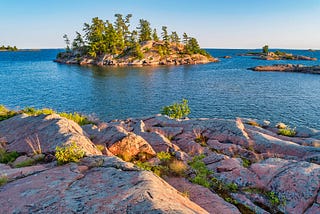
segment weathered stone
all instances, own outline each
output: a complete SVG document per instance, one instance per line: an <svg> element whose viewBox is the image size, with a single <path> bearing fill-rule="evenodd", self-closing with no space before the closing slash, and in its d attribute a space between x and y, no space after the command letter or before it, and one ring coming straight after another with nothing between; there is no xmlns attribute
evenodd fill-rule
<svg viewBox="0 0 320 214"><path fill-rule="evenodd" d="M126 170L126 168L119 168L118 165L122 165L122 161L113 157L105 157L101 156L90 159L89 163L96 159L101 159L104 165L91 168L85 165L69 164L51 169L13 181L1 187L0 196L0 203L1 211L5 213L110 213L207 213L206 211L188 199L182 196L174 189L161 179L150 172L135 170ZM82 162L78 164L86 164Z"/></svg>
<svg viewBox="0 0 320 214"><path fill-rule="evenodd" d="M156 154L153 148L140 136L130 132L128 132L123 128L119 126L115 125L106 125L100 128L93 126L87 126L83 128L92 138L92 140L95 144L106 145L107 149L114 155L118 155L125 159L125 160L129 160L139 154L144 153L152 157Z"/></svg>
<svg viewBox="0 0 320 214"><path fill-rule="evenodd" d="M25 114L21 114L1 122L0 123L0 136L6 139L7 143L5 148L9 151L16 151L20 153L26 153L33 154L34 151L28 143L29 141L35 150L41 150L42 153L50 153L54 152L56 147L67 145L74 142L88 155L102 154L89 139L78 124L72 121L55 114L49 115L29 116ZM38 149L38 142L40 145L40 149Z"/></svg>
<svg viewBox="0 0 320 214"><path fill-rule="evenodd" d="M176 178L170 177L172 178L167 178L166 181L183 194L188 196L190 199L192 201L199 205L210 213L215 214L222 214L220 213L226 214L230 213L231 214L240 213L238 209L233 205L225 201L220 197L219 196L208 189L199 185L191 183L184 178Z"/></svg>

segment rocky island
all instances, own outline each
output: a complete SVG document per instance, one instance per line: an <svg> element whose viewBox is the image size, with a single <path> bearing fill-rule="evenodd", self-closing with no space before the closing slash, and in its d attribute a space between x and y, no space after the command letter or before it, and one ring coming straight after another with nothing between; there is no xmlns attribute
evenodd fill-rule
<svg viewBox="0 0 320 214"><path fill-rule="evenodd" d="M305 73L316 74L320 74L320 66L309 66L288 64L274 64L276 65L258 66L248 69L251 70L261 72L269 72L267 71L276 72L288 72Z"/></svg>
<svg viewBox="0 0 320 214"><path fill-rule="evenodd" d="M157 115L141 118L131 118L124 120L115 120L108 122L84 120L81 116L73 114L58 113L48 109L36 110L31 108L18 112L10 111L2 106L0 110L0 205L2 213L226 213L320 213L320 130L301 128L292 129L281 123L275 124L265 121L239 118L233 119L173 119L163 115Z"/></svg>
<svg viewBox="0 0 320 214"><path fill-rule="evenodd" d="M305 56L298 55L294 55L290 53L282 52L278 50L274 52L270 52L269 49L269 47L267 45L262 48L262 52L251 52L244 54L241 55L244 56L252 56L256 57L253 59L271 60L303 60L316 61L317 59L317 58Z"/></svg>
<svg viewBox="0 0 320 214"><path fill-rule="evenodd" d="M5 46L3 45L1 46L0 47L0 51L18 51L19 50L16 46L12 46L14 47L7 45L9 46Z"/></svg>
<svg viewBox="0 0 320 214"><path fill-rule="evenodd" d="M219 61L215 58L208 53L200 47L196 39L191 37L184 33L182 41L176 32L169 33L166 26L162 27L161 39L158 37L156 29L151 29L150 23L146 20L140 19L138 27L135 30L129 31L131 14L128 14L125 18L120 14L115 14L116 20L113 25L110 21L103 21L97 17L92 19L92 24L84 23L84 37L78 31L76 37L70 47L70 41L67 35L64 36L67 46L66 51L58 54L54 62L69 64L89 65L110 66L126 66L169 65L202 64Z"/></svg>

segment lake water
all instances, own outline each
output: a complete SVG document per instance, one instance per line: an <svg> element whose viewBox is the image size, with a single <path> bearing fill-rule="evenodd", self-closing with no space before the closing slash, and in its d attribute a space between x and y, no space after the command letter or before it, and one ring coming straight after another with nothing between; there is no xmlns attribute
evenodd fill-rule
<svg viewBox="0 0 320 214"><path fill-rule="evenodd" d="M246 69L258 65L280 63L289 63L311 65L320 64L318 61L270 61L256 60L249 57L242 57L237 55L249 50L224 50L210 49L209 52L214 56L218 57L229 55L232 59L221 59L221 62L201 65L169 67L119 68L82 67L74 65L61 65L52 61L60 50L51 50L12 52L0 52L0 103L12 109L20 109L26 106L33 106L37 108L49 107L59 111L71 112L75 111L87 114L93 114L104 120L119 119L157 114L163 106L168 105L183 98L188 99L191 112L190 117L203 117L232 118L239 117L265 119L275 122L284 122L293 126L306 126L320 129L320 75L290 73L264 72L258 73ZM294 50L285 50L288 52L320 58L320 52L314 52Z"/></svg>

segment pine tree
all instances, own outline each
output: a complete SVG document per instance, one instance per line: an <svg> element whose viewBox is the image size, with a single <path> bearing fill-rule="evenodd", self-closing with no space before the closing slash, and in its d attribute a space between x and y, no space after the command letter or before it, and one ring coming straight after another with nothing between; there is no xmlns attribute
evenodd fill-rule
<svg viewBox="0 0 320 214"><path fill-rule="evenodd" d="M139 42L150 41L151 39L151 33L152 35L150 24L147 20L141 19L140 18L140 23L138 27L137 28L139 31Z"/></svg>
<svg viewBox="0 0 320 214"><path fill-rule="evenodd" d="M188 44L189 38L188 36L184 31L183 36L183 44L186 44L184 45Z"/></svg>
<svg viewBox="0 0 320 214"><path fill-rule="evenodd" d="M180 39L177 33L178 32L173 31L175 32L172 32L170 36L171 42L176 43L180 43Z"/></svg>
<svg viewBox="0 0 320 214"><path fill-rule="evenodd" d="M69 52L70 52L70 41L67 35L68 34L64 34L63 37L66 44L66 51Z"/></svg>
<svg viewBox="0 0 320 214"><path fill-rule="evenodd" d="M158 37L156 29L154 29L152 35L153 40L155 41L159 41L159 37Z"/></svg>

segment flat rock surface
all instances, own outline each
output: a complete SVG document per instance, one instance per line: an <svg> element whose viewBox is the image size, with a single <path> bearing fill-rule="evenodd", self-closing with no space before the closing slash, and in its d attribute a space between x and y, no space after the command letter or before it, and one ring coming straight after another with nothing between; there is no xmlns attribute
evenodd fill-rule
<svg viewBox="0 0 320 214"><path fill-rule="evenodd" d="M6 213L207 213L206 211L182 195L176 190L161 179L150 172L142 171L133 166L132 164L126 163L115 157L109 157L97 156L85 159L77 164L69 164L49 169L11 182L0 188L0 202L1 212Z"/></svg>

